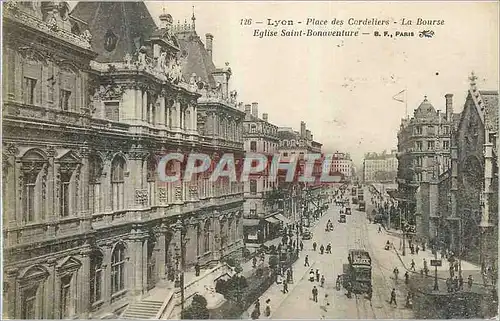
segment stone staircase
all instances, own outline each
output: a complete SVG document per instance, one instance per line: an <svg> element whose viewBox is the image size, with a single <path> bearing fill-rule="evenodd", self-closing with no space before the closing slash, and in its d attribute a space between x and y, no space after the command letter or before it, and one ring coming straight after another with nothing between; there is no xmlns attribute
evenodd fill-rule
<svg viewBox="0 0 500 321"><path fill-rule="evenodd" d="M163 306L164 302L160 301L148 300L141 300L143 301L136 302L129 305L120 318L123 319L157 319L157 315Z"/></svg>

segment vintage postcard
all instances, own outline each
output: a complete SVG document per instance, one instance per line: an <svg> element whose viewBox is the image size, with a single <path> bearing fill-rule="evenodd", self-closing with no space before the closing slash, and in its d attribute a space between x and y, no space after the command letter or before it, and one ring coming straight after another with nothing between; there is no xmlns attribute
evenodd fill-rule
<svg viewBox="0 0 500 321"><path fill-rule="evenodd" d="M306 1L302 2L200 1L7 1L2 4L2 243L2 319L486 319L498 316L498 171L499 3L495 1L418 2L414 1Z"/></svg>

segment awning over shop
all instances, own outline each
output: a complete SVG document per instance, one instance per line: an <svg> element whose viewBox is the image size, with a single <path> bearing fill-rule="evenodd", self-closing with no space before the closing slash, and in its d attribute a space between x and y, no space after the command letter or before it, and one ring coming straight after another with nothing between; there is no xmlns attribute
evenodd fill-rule
<svg viewBox="0 0 500 321"><path fill-rule="evenodd" d="M269 218L264 219L268 222L272 224L275 224L280 223L280 220L279 220L274 217L267 217Z"/></svg>
<svg viewBox="0 0 500 321"><path fill-rule="evenodd" d="M243 221L243 225L246 226L258 226L260 221L259 219L244 219Z"/></svg>
<svg viewBox="0 0 500 321"><path fill-rule="evenodd" d="M273 216L277 219L281 221L286 224L289 224L290 222L290 220L283 215L281 214L276 214L278 215Z"/></svg>

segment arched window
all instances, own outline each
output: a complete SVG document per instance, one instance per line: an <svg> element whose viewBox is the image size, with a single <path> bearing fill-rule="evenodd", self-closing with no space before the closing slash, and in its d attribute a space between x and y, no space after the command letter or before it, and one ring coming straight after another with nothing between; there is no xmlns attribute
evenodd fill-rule
<svg viewBox="0 0 500 321"><path fill-rule="evenodd" d="M111 200L112 204L112 210L119 210L124 208L124 178L126 167L125 161L122 157L118 156L113 160L111 167L111 183L112 191L111 189L112 196Z"/></svg>
<svg viewBox="0 0 500 321"><path fill-rule="evenodd" d="M45 303L44 300L45 297L44 290L45 281L48 275L47 271L42 268L37 266L38 267L32 267L21 276L19 285L20 285L21 306L20 307L21 315L20 319L41 319L46 318L44 308Z"/></svg>
<svg viewBox="0 0 500 321"><path fill-rule="evenodd" d="M211 226L210 225L210 221L207 220L205 223L204 230L204 235L203 252L206 253L210 251L210 230Z"/></svg>
<svg viewBox="0 0 500 321"><path fill-rule="evenodd" d="M21 196L22 200L22 221L25 223L32 223L44 218L44 214L45 208L44 204L45 198L45 191L42 182L45 178L46 172L46 161L43 155L36 151L29 151L22 157L21 172L21 177L20 177L22 184Z"/></svg>
<svg viewBox="0 0 500 321"><path fill-rule="evenodd" d="M103 256L101 252L96 251L91 254L90 286L90 295L91 295L90 299L92 304L93 304L102 300L102 289L103 267Z"/></svg>
<svg viewBox="0 0 500 321"><path fill-rule="evenodd" d="M124 244L118 243L112 253L111 268L111 292L114 293L121 291L125 288L124 279L125 281L125 249Z"/></svg>
<svg viewBox="0 0 500 321"><path fill-rule="evenodd" d="M89 209L91 213L98 213L102 210L101 199L101 182L103 167L101 159L96 155L91 155L89 158L89 193Z"/></svg>

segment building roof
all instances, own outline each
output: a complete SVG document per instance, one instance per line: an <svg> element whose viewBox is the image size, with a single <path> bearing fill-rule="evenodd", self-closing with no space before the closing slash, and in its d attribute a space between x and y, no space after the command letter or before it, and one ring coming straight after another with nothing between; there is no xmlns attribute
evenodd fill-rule
<svg viewBox="0 0 500 321"><path fill-rule="evenodd" d="M499 106L498 95L498 91L480 91L480 94L485 104L484 109L484 116L485 128L492 132L498 132L498 112Z"/></svg>
<svg viewBox="0 0 500 321"><path fill-rule="evenodd" d="M194 29L186 31L177 32L176 35L181 51L181 55L187 55L187 60L183 68L183 75L185 79L189 79L194 72L204 82L210 85L210 87L215 87L216 84L212 73L217 70L209 54L200 38Z"/></svg>
<svg viewBox="0 0 500 321"><path fill-rule="evenodd" d="M152 34L157 27L144 2L110 2L106 1L94 2L80 1L71 12L72 15L84 21L88 24L92 37L92 48L99 54L95 61L102 62L111 62L122 61L127 53L134 54Z"/></svg>
<svg viewBox="0 0 500 321"><path fill-rule="evenodd" d="M436 110L432 104L427 100L427 96L425 96L424 99L417 109L414 112L414 117L417 118L425 118L434 117L436 113Z"/></svg>
<svg viewBox="0 0 500 321"><path fill-rule="evenodd" d="M297 134L293 132L289 131L286 131L278 130L278 132L277 134L280 139L286 140L290 140L297 139L299 138Z"/></svg>

